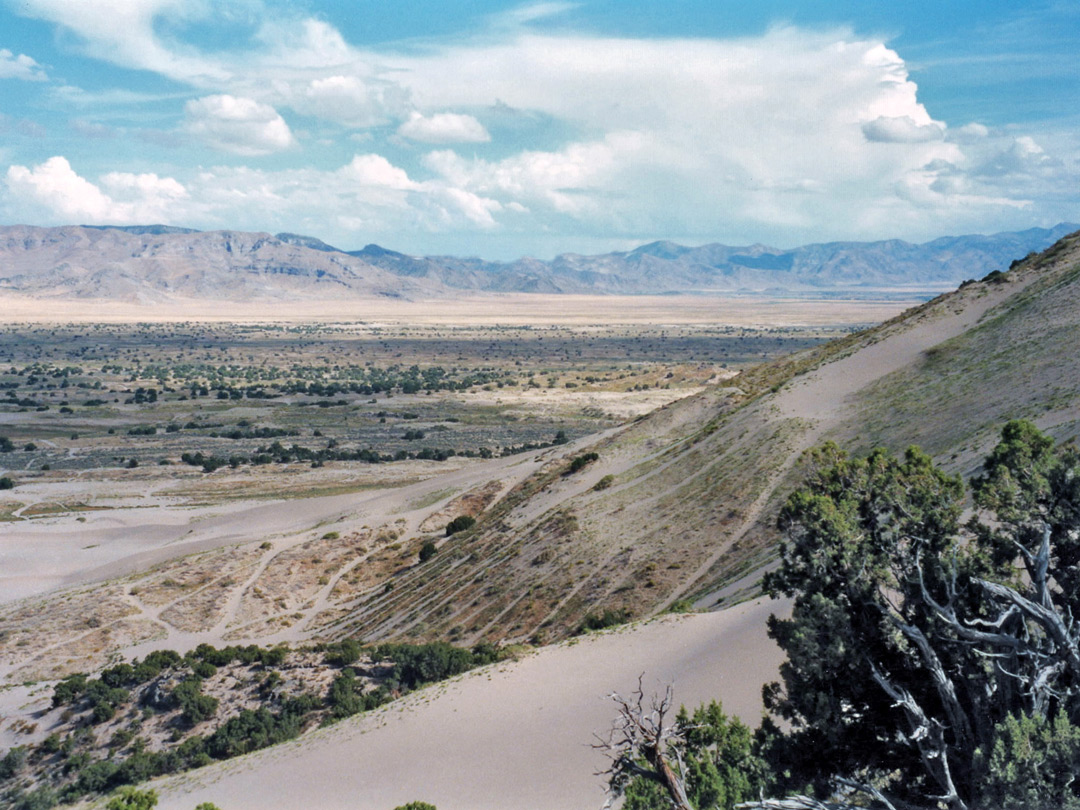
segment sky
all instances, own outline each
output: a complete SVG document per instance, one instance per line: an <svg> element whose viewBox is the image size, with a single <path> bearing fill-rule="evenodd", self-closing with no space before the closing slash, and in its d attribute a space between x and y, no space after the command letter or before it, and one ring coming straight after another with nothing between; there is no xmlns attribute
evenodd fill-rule
<svg viewBox="0 0 1080 810"><path fill-rule="evenodd" d="M922 242L943 235L1014 230L1080 220L1080 3L985 0L834 1L634 0L510 3L493 0L227 0L0 0L0 224L168 224L197 228L303 233L349 250L373 243L408 253L470 255L499 259L628 249L656 239L790 247L811 242L897 238Z"/></svg>

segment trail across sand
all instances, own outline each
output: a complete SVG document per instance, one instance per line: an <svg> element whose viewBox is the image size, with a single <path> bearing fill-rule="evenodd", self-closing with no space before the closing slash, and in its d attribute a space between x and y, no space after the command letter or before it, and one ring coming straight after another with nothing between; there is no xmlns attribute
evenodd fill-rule
<svg viewBox="0 0 1080 810"><path fill-rule="evenodd" d="M353 719L282 746L160 782L161 810L187 810L206 800L228 810L387 810L413 800L425 800L443 810L559 810L602 807L604 778L594 775L608 764L603 755L591 748L594 733L606 733L615 715L610 692L630 693L643 673L646 693L674 683L676 701L691 706L713 699L722 699L726 710L756 727L761 713L760 683L775 676L782 654L765 635L765 618L785 606L764 600L716 613L666 618L542 650L514 663L504 663L423 691L379 711Z"/></svg>

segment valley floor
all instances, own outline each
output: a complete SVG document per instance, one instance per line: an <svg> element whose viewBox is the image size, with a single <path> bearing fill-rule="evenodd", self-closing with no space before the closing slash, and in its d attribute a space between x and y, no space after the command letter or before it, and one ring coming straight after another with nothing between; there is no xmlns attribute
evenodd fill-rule
<svg viewBox="0 0 1080 810"><path fill-rule="evenodd" d="M366 620L377 638L459 632L466 642L497 632L515 641L553 626L565 635L586 609L648 598L645 616L688 596L714 607L717 583L739 581L768 558L774 510L805 449L829 438L857 444L857 420L875 387L905 370L922 369L933 349L977 329L999 304L1033 284L1033 273L1007 285L974 285L876 333L855 337L821 361L755 383L752 375L686 391L649 416L569 443L491 460L455 460L435 478L420 462L398 487L313 498L217 501L211 506L156 503L0 524L11 540L5 565L10 587L25 594L142 571L146 582L126 578L48 601L7 605L0 615L10 633L0 644L0 672L11 682L43 678L125 647L125 656L161 647L257 639L260 643L343 637ZM761 715L761 684L774 678L782 656L765 633L766 617L787 606L758 600L709 613L669 616L563 642L432 687L282 746L157 782L163 810L187 810L206 800L226 810L302 808L385 810L418 799L444 810L537 810L603 806L604 759L590 746L616 716L610 692L629 693L642 675L646 693L674 683L676 700L691 707L715 698L753 727ZM0 696L2 746L49 696L45 684L8 687ZM116 607L103 621L143 627L129 639L103 639L79 611ZM449 545L439 531L453 515L485 511L484 526ZM980 454L1001 414L995 412L951 458L958 466ZM427 567L416 559L424 535L447 543ZM561 323L585 317L595 302L566 302ZM573 456L594 447L600 456L580 474L571 474ZM677 316L706 319L711 302L695 300ZM654 324L659 299L626 315ZM51 632L62 655L30 657L28 649L44 652ZM182 568L146 568L198 551ZM736 316L768 324L769 312L748 310ZM901 307L885 304L872 320L882 320ZM814 302L816 318L837 304ZM497 310L480 308L471 317L494 318ZM465 317L452 306L443 318Z"/></svg>

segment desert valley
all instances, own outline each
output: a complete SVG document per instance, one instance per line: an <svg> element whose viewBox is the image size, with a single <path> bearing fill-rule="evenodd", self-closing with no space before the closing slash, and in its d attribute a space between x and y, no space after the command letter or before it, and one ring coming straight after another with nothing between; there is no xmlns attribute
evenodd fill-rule
<svg viewBox="0 0 1080 810"><path fill-rule="evenodd" d="M1075 235L922 304L890 294L838 295L826 305L811 298L626 297L473 293L451 300L323 302L319 321L264 305L263 316L222 317L211 302L187 297L145 308L106 299L75 321L70 298L18 296L4 329L0 363L2 456L0 658L3 746L30 757L6 787L13 802L46 792L87 802L114 786L177 770L153 783L163 807L391 807L419 798L444 808L600 806L606 781L604 753L589 747L615 717L609 693L674 686L676 700L690 707L714 698L753 727L763 712L761 686L777 677L783 653L766 634L766 618L791 606L761 595L761 575L778 565L778 512L807 470L806 450L832 440L857 453L918 443L951 473L972 477L1009 419L1029 419L1060 441L1077 435L1076 359L1059 348L1075 341L1080 248ZM263 742L222 743L241 715L277 717ZM86 676L102 672L114 691L85 692ZM448 644L437 664L425 662L423 645ZM185 677L200 682L187 704L179 696ZM211 742L195 756L183 753L192 738Z"/></svg>
<svg viewBox="0 0 1080 810"><path fill-rule="evenodd" d="M1080 810L1080 101L1078 5L1051 0L877 3L594 0L459 0L347 3L319 0L0 0L0 810Z"/></svg>

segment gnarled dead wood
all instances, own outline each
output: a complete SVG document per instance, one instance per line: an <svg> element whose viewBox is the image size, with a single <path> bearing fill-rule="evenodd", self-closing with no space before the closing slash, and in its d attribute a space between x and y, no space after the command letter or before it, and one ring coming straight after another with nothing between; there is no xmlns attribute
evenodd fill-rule
<svg viewBox="0 0 1080 810"><path fill-rule="evenodd" d="M627 699L614 692L611 696L618 708L617 718L607 738L599 738L593 748L605 751L611 757L612 766L597 775L607 775L611 786L620 787L633 776L639 776L658 783L668 794L677 810L693 810L686 793L683 776L671 767L667 753L673 742L679 739L679 730L665 722L673 704L673 688L668 684L663 698L653 697L647 707L642 685L643 675L639 675L637 689ZM646 765L642 765L638 758L644 758Z"/></svg>

